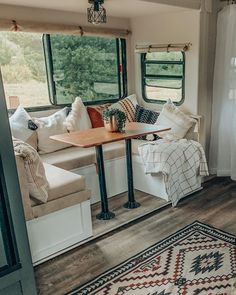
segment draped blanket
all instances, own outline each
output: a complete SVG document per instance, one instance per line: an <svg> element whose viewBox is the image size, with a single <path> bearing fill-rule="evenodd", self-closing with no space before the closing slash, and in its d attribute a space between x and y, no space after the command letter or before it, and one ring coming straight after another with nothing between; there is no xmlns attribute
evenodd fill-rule
<svg viewBox="0 0 236 295"><path fill-rule="evenodd" d="M169 141L162 139L155 142L141 144L138 149L144 165L146 174L155 174L160 173L164 176L164 180L166 185L166 189L173 206L176 206L179 200L190 192L192 192L198 188L198 176L208 176L208 168L204 151L200 143L190 140L183 139L174 141Z"/></svg>
<svg viewBox="0 0 236 295"><path fill-rule="evenodd" d="M43 164L37 152L33 147L22 141L13 137L13 146L15 155L21 157L24 161L24 165L26 173L27 180L27 184L29 191L30 196L35 200L40 203L46 203L48 198L48 194L49 184L46 178L45 171Z"/></svg>

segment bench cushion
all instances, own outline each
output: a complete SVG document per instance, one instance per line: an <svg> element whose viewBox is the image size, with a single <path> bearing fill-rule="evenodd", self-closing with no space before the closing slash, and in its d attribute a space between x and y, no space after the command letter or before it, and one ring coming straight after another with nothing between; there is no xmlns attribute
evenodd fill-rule
<svg viewBox="0 0 236 295"><path fill-rule="evenodd" d="M40 155L43 162L47 163L66 170L72 170L78 168L87 166L96 163L95 148L87 148L71 147L66 149L58 151L48 154ZM125 155L125 150L123 141L115 143L110 144L106 144L103 146L104 154L104 159L107 160L121 157Z"/></svg>
<svg viewBox="0 0 236 295"><path fill-rule="evenodd" d="M49 184L48 195L48 202L66 196L85 190L85 178L82 176L73 173L45 163L44 162L45 173Z"/></svg>
<svg viewBox="0 0 236 295"><path fill-rule="evenodd" d="M82 190L84 191L77 192L61 198L55 200L51 200L51 201L45 204L42 204L32 207L33 214L34 218L36 218L55 212L78 204L86 201L90 199L91 193L91 191L87 190Z"/></svg>

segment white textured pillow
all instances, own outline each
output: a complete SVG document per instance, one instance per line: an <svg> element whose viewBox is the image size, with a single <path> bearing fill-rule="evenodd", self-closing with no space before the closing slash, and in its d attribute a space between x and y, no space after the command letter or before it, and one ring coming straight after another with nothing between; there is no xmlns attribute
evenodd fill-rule
<svg viewBox="0 0 236 295"><path fill-rule="evenodd" d="M113 109L116 108L124 112L125 112L127 119L128 122L134 122L135 120L135 114L137 103L138 105L137 99L135 94L133 94L121 100L116 103L112 104L109 108L109 109Z"/></svg>
<svg viewBox="0 0 236 295"><path fill-rule="evenodd" d="M71 145L64 143L58 142L54 140L50 139L50 136L66 133L67 133L67 128L63 125L67 115L67 108L65 108L47 117L37 118L33 119L34 123L38 126L37 132L38 136L38 149L40 154L44 154L53 152L62 149L69 147Z"/></svg>
<svg viewBox="0 0 236 295"><path fill-rule="evenodd" d="M195 124L196 124L196 121L185 114L181 111L173 104L171 100L167 100L169 101L164 105L162 110L156 122L157 125L161 125L166 126L171 128L171 130L169 131L160 133L159 135L164 138L172 140L173 139L180 139L184 138L189 129Z"/></svg>
<svg viewBox="0 0 236 295"><path fill-rule="evenodd" d="M12 134L15 138L19 139L29 144L35 149L37 150L37 135L36 131L30 130L28 127L28 121L32 119L31 118L24 108L20 105L15 111L13 115L11 116L9 120Z"/></svg>
<svg viewBox="0 0 236 295"><path fill-rule="evenodd" d="M92 125L86 108L83 103L81 98L80 97L76 97L74 102L72 103L72 107L71 111L67 117L64 124L68 131L72 132L73 131L86 130L92 128Z"/></svg>
<svg viewBox="0 0 236 295"><path fill-rule="evenodd" d="M27 182L28 187L31 198L32 196L36 200L41 203L46 203L48 199L48 194L49 184L46 178L45 171L43 164L36 150L32 147L19 139L13 138L13 145L15 154L23 158L24 160L24 164L26 172Z"/></svg>

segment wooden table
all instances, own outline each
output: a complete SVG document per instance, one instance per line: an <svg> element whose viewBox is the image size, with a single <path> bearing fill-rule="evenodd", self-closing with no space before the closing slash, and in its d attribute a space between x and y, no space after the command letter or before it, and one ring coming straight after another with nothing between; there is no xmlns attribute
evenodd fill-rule
<svg viewBox="0 0 236 295"><path fill-rule="evenodd" d="M153 125L141 123L131 122L133 123L127 123L125 128L125 132L123 133L116 132L112 133L107 131L104 127L69 133L52 136L50 137L51 139L70 144L76 146L84 148L95 147L96 151L96 156L98 168L99 184L100 188L101 200L101 212L97 216L98 219L104 220L108 220L115 217L115 214L109 211L107 195L105 175L104 167L103 150L102 144L105 144L123 140L125 140L126 144L127 178L128 176L128 202L124 204L124 208L133 209L138 207L141 205L135 201L133 183L132 153L132 144L131 139L147 135L170 130L170 128L158 125Z"/></svg>

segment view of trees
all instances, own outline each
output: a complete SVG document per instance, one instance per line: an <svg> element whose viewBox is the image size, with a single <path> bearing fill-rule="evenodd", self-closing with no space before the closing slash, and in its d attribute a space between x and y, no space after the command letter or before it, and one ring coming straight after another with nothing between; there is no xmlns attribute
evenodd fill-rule
<svg viewBox="0 0 236 295"><path fill-rule="evenodd" d="M56 91L57 101L60 103L72 102L75 96L81 96L84 101L103 100L113 98L118 98L119 94L118 81L117 52L116 39L112 38L89 37L85 36L84 37L60 35L52 35L50 38L52 53L53 73L53 77L56 87Z"/></svg>
<svg viewBox="0 0 236 295"><path fill-rule="evenodd" d="M2 70L4 77L6 83L15 83L21 81L38 80L36 81L44 82L46 81L45 70L45 65L44 61L42 57L42 37L40 34L22 33L2 32L0 35L0 63L2 67Z"/></svg>
<svg viewBox="0 0 236 295"><path fill-rule="evenodd" d="M0 62L4 85L6 99L7 101L8 107L16 107L17 105L12 106L11 101L11 96L17 96L19 101L17 102L27 107L31 106L48 105L49 101L45 65L42 40L42 34L35 34L19 32L15 33L11 32L0 32Z"/></svg>

